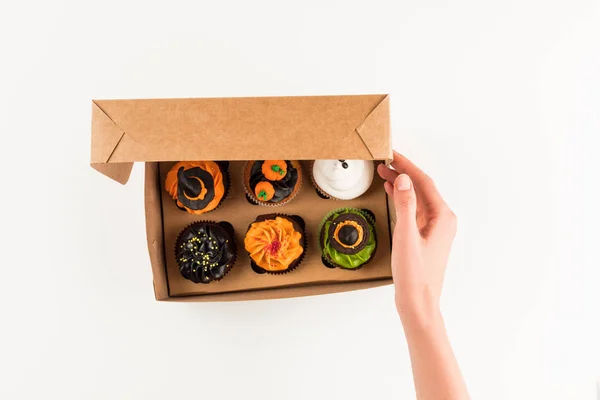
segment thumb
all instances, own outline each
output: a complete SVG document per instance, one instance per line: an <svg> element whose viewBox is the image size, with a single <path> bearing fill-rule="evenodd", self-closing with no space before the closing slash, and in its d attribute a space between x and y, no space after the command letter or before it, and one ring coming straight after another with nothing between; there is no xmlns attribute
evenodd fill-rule
<svg viewBox="0 0 600 400"><path fill-rule="evenodd" d="M393 196L396 214L396 225L394 231L394 240L404 241L414 239L419 236L416 220L417 199L412 182L409 176L405 174L401 174L394 180L393 191Z"/></svg>

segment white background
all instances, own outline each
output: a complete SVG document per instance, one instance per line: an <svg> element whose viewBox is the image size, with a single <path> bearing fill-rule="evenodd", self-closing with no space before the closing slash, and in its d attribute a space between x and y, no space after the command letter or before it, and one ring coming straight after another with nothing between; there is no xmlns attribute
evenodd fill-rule
<svg viewBox="0 0 600 400"><path fill-rule="evenodd" d="M600 95L600 1L507 0L498 2L470 0L345 1L138 2L104 1L58 1L3 1L0 6L0 93L1 175L0 399L164 399L187 398L275 399L401 399L415 397L406 345L393 302L393 287L319 297L225 304L172 304L155 302L145 240L142 165L136 165L129 183L123 187L89 168L91 98L121 98L391 93L394 146L430 174L459 218L459 229L448 270L442 306L451 340L474 399L597 399L600 374L600 260L598 256Z"/></svg>

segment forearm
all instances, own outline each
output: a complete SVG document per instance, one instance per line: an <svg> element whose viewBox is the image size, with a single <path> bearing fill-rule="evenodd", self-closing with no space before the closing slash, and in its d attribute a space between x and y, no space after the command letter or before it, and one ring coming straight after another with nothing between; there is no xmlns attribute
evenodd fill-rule
<svg viewBox="0 0 600 400"><path fill-rule="evenodd" d="M442 316L437 306L420 306L422 307L399 308L408 344L412 367L416 393L418 400L435 400L448 399L457 400L470 399L458 365L450 344L445 328Z"/></svg>

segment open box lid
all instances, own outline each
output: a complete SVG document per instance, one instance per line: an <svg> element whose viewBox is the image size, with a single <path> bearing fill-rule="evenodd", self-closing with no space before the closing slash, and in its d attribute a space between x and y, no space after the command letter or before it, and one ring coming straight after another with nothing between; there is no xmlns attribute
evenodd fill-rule
<svg viewBox="0 0 600 400"><path fill-rule="evenodd" d="M359 159L390 160L392 156L391 136L389 130L389 95L353 95L349 96L276 97L124 100L93 100L92 108L91 166L103 174L123 184L127 182L134 162L140 161L291 159L302 160L327 159Z"/></svg>

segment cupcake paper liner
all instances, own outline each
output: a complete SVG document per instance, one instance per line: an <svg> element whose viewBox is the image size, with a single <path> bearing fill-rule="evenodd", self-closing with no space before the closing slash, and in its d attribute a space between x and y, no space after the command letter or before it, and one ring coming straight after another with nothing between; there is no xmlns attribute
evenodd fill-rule
<svg viewBox="0 0 600 400"><path fill-rule="evenodd" d="M247 168L250 163L254 163L256 160L246 161L243 171L243 182L242 182L247 199L253 204L266 207L278 207L284 205L288 203L295 198L300 189L302 185L303 175L302 167L299 162L294 160L290 160L293 166L297 169L298 173L298 180L294 189L288 197L281 201L276 203L266 202L257 199L255 195L249 187L248 183L250 179L250 170L251 169Z"/></svg>
<svg viewBox="0 0 600 400"><path fill-rule="evenodd" d="M272 214L267 214L274 217L285 217L293 220L300 225L304 225L301 227L304 240L303 247L303 251L301 255L296 259L295 264L291 267L285 270L279 271L269 271L260 267L249 257L250 259L251 266L254 272L258 274L283 275L291 272L297 268L301 264L305 257L307 252L308 241L306 236L304 221L300 216L296 215L291 215L279 213ZM255 266L260 269L265 272L256 272ZM303 222L302 224L295 218L300 218ZM250 224L248 228L252 225Z"/></svg>
<svg viewBox="0 0 600 400"><path fill-rule="evenodd" d="M349 271L357 271L372 261L376 253L377 245L370 258L366 262L355 268L347 268L337 264L323 253L322 233L325 224L333 214L350 211L356 211L363 215L372 226L375 239L377 242L377 233L374 215L371 210L348 207L343 207L331 211L323 218L318 227L318 244L322 259L323 261L330 265L324 265L328 268L337 268Z"/></svg>
<svg viewBox="0 0 600 400"><path fill-rule="evenodd" d="M332 200L345 202L354 200L356 199L340 199L333 196L327 193L321 189L315 181L313 171L314 161L312 161L310 165L310 175L311 181L316 190L318 195L323 198L328 200Z"/></svg>
<svg viewBox="0 0 600 400"><path fill-rule="evenodd" d="M316 190L318 195L323 198L329 200L340 200L331 196L323 191L314 180L314 176L313 171L314 162L313 160L310 164L309 171L310 179L312 184Z"/></svg>
<svg viewBox="0 0 600 400"><path fill-rule="evenodd" d="M226 270L221 278L215 279L211 281L206 283L200 282L196 283L182 276L179 270L180 274L182 278L191 282L195 284L208 284L219 281L223 280L235 265L236 261L237 261L238 251L237 247L233 233L233 225L226 221L221 221L219 222L211 220L202 220L200 221L196 221L192 223L187 225L181 229L175 241L174 254L176 261L177 259L177 245L182 234L185 231L190 227L197 224L211 224L220 225L220 223L226 223L230 225L232 232L229 231L229 229L224 228L229 235L232 243L234 252L234 256L230 265ZM176 263L179 269L179 263Z"/></svg>

